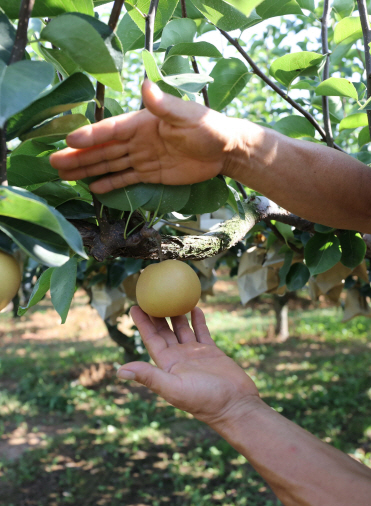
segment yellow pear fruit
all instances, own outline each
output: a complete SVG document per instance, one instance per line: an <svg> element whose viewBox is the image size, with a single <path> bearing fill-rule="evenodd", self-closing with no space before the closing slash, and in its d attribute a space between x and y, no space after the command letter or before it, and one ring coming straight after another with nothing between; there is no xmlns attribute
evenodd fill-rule
<svg viewBox="0 0 371 506"><path fill-rule="evenodd" d="M139 305L144 312L151 316L158 317L172 317L186 314L192 310L197 304L201 295L201 285L198 277L194 270L186 263L176 260L167 260L156 264L152 264L146 267L141 274L137 283L136 292L136 297Z"/></svg>
<svg viewBox="0 0 371 506"><path fill-rule="evenodd" d="M13 256L4 252L0 250L0 311L5 308L14 297L17 293L20 286L21 280L21 272L20 267L18 263Z"/></svg>

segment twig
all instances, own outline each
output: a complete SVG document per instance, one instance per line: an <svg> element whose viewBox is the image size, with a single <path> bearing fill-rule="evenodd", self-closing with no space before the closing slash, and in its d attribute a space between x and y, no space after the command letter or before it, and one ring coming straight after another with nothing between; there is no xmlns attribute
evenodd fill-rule
<svg viewBox="0 0 371 506"><path fill-rule="evenodd" d="M369 44L371 43L371 33L368 15L367 5L366 0L357 0L358 9L362 28L364 43L365 62L366 70L367 92L367 98L369 99L371 96L371 57L370 48ZM371 136L371 111L367 109L367 115L369 127L370 134Z"/></svg>
<svg viewBox="0 0 371 506"><path fill-rule="evenodd" d="M145 49L149 51L152 55L153 53L154 35L154 31L155 21L159 0L151 0L151 2L148 13L145 17L146 22L145 23ZM145 107L143 100L141 100L140 110L143 110ZM145 70L144 75L144 79L148 78L147 77L147 73Z"/></svg>
<svg viewBox="0 0 371 506"><path fill-rule="evenodd" d="M265 220L265 221L272 231L277 238L284 243L285 243L289 246L291 250L297 253L302 254L303 250L297 247L297 246L290 242L285 240L283 236L279 231L276 226L272 223L270 219Z"/></svg>
<svg viewBox="0 0 371 506"><path fill-rule="evenodd" d="M210 108L210 104L206 86L201 90L203 97L205 106ZM187 18L187 13L186 0L181 0L182 18ZM200 73L199 70L196 58L192 55L191 60L192 66L195 73L198 74Z"/></svg>
<svg viewBox="0 0 371 506"><path fill-rule="evenodd" d="M6 125L4 125L4 126L0 131L0 155L1 153L0 162L0 184L3 184L6 180L7 182L7 154L6 133Z"/></svg>
<svg viewBox="0 0 371 506"><path fill-rule="evenodd" d="M23 58L28 39L27 38L27 34L28 24L35 0L22 0L19 13L19 20L14 43L9 61L9 65L13 64L19 61ZM7 181L7 158L6 129L6 123L0 130L0 185Z"/></svg>
<svg viewBox="0 0 371 506"><path fill-rule="evenodd" d="M262 72L256 64L247 53L246 53L237 40L232 37L226 32L223 30L218 28L221 34L233 45L249 64L252 68L255 74L259 77L279 95L293 107L303 115L315 128L319 133L324 141L326 142L326 133L313 116L302 107L290 97L282 90ZM341 147L334 143L334 148L340 151L345 152Z"/></svg>
<svg viewBox="0 0 371 506"><path fill-rule="evenodd" d="M240 182L236 181L235 181L238 188L240 192L244 199L247 199L248 197L248 196L243 185Z"/></svg>
<svg viewBox="0 0 371 506"><path fill-rule="evenodd" d="M329 0L324 0L324 6L323 15L321 21L321 30L322 50L322 54L326 56L326 60L323 72L323 80L329 79L329 69L330 63L329 59L328 34L328 25L330 17L330 11ZM323 118L326 135L326 142L329 147L334 147L334 143L331 124L329 108L329 100L328 96L323 96L322 100Z"/></svg>
<svg viewBox="0 0 371 506"><path fill-rule="evenodd" d="M97 81L96 93L96 97L99 104L100 105L96 104L95 111L95 121L98 122L104 119L104 108L105 86L101 83ZM124 0L115 0L110 16L108 23L108 25L114 32L116 29L119 18L124 2Z"/></svg>
<svg viewBox="0 0 371 506"><path fill-rule="evenodd" d="M17 28L15 40L9 62L9 65L13 64L19 61L23 58L28 39L27 40L27 35L28 25L30 17L35 1L36 0L22 0L19 15L18 27Z"/></svg>

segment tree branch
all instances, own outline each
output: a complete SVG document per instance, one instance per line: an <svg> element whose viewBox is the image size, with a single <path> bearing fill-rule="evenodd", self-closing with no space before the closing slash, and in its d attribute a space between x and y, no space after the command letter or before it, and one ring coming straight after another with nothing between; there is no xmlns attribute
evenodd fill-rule
<svg viewBox="0 0 371 506"><path fill-rule="evenodd" d="M264 220L271 229L274 234L279 240L288 245L291 250L297 253L302 254L303 250L297 247L297 246L290 242L285 240L283 236L279 231L276 226L272 223L270 219L265 219L267 220Z"/></svg>
<svg viewBox="0 0 371 506"><path fill-rule="evenodd" d="M101 233L97 225L80 220L69 220L78 229L83 239L84 245L89 250L89 254L100 262L109 257L128 257L148 259L159 259L159 251L158 238L161 238L161 249L165 259L199 260L214 256L229 249L238 242L242 240L255 224L262 220L273 219L296 227L301 230L314 232L314 224L298 217L283 209L265 197L257 197L253 196L242 202L246 216L243 220L238 215L220 224L218 228L210 232L196 236L160 236L157 232L146 225L138 232L130 236L125 241L123 234L125 224L124 220L111 224L107 230L103 243Z"/></svg>
<svg viewBox="0 0 371 506"><path fill-rule="evenodd" d="M322 50L322 54L326 55L326 61L323 72L323 80L329 79L329 67L330 63L329 59L328 34L328 25L330 17L330 11L329 0L324 0L324 6L323 15L321 21L321 30ZM329 108L329 100L328 96L323 96L322 100L323 118L326 135L326 142L329 147L334 147L334 143L331 124Z"/></svg>
<svg viewBox="0 0 371 506"><path fill-rule="evenodd" d="M371 33L368 15L367 6L366 0L357 0L357 3L359 12L363 35L364 43L365 61L366 71L367 93L367 98L371 98L371 59L370 48L369 44L371 43ZM371 110L367 110L367 115L369 127L370 135L371 137Z"/></svg>
<svg viewBox="0 0 371 506"><path fill-rule="evenodd" d="M155 21L159 0L151 0L151 1L148 13L146 16L145 31L145 49L149 51L152 55L153 51L154 37L154 31ZM141 102L140 110L143 110L145 107L143 100ZM144 79L148 78L147 77L147 73L145 69L144 75Z"/></svg>
<svg viewBox="0 0 371 506"><path fill-rule="evenodd" d="M28 41L27 36L28 25L30 17L35 1L36 0L22 0L20 9L19 18L16 34L15 40L9 62L9 65L13 64L23 59L24 54L26 46Z"/></svg>
<svg viewBox="0 0 371 506"><path fill-rule="evenodd" d="M28 24L35 0L22 0L21 7L20 5L19 19L14 43L9 61L9 65L13 64L21 60L24 56L25 49L28 41L27 34ZM7 155L6 132L6 122L0 130L0 185L7 181Z"/></svg>
<svg viewBox="0 0 371 506"><path fill-rule="evenodd" d="M104 119L104 109L105 87L103 83L97 82L96 93L96 98L100 105L96 104L95 111L95 121L98 122ZM108 25L114 32L116 29L119 18L124 2L124 0L115 0L110 16L108 23Z"/></svg>
<svg viewBox="0 0 371 506"><path fill-rule="evenodd" d="M2 184L7 181L7 154L6 133L6 124L4 124L4 126L0 131L0 184Z"/></svg>
<svg viewBox="0 0 371 506"><path fill-rule="evenodd" d="M290 97L282 90L262 72L256 64L247 53L246 53L237 40L232 37L226 32L223 30L218 28L221 34L233 45L249 64L252 68L255 74L259 77L278 94L282 98L286 101L294 108L298 111L310 122L320 134L323 141L326 142L326 133L314 117ZM341 147L334 143L334 148L340 151L345 152Z"/></svg>
<svg viewBox="0 0 371 506"><path fill-rule="evenodd" d="M240 182L236 181L235 182L236 184L243 198L243 199L247 199L248 197L248 196L244 187Z"/></svg>

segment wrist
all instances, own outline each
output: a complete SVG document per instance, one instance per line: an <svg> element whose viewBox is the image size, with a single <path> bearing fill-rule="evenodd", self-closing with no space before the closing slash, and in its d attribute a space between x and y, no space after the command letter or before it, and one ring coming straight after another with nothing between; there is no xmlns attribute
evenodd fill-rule
<svg viewBox="0 0 371 506"><path fill-rule="evenodd" d="M266 169L274 164L274 161L277 156L277 144L282 142L282 135L272 129L260 126L247 120L235 119L236 123L232 132L232 136L230 146L222 172L222 174L238 181L246 185L255 190L260 191L262 175Z"/></svg>
<svg viewBox="0 0 371 506"><path fill-rule="evenodd" d="M242 427L244 431L248 423L259 417L262 412L270 411L271 410L258 395L249 395L234 404L227 410L214 419L211 423L207 424L220 435L227 440L230 440L231 435L238 433L239 428Z"/></svg>

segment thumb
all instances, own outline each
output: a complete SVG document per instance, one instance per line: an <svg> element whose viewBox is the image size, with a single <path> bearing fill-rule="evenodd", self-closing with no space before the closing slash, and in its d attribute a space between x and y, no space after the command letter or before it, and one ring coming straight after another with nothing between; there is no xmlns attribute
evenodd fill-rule
<svg viewBox="0 0 371 506"><path fill-rule="evenodd" d="M142 92L143 102L146 108L154 115L175 126L184 127L199 123L200 118L208 111L205 107L199 104L192 102L188 102L169 94L165 93L154 83L147 78L142 85Z"/></svg>
<svg viewBox="0 0 371 506"><path fill-rule="evenodd" d="M148 363L139 361L137 362L132 362L121 367L117 373L118 377L122 379L134 380L147 387L154 392L164 397L166 397L174 393L177 388L178 378L172 374L166 372Z"/></svg>

